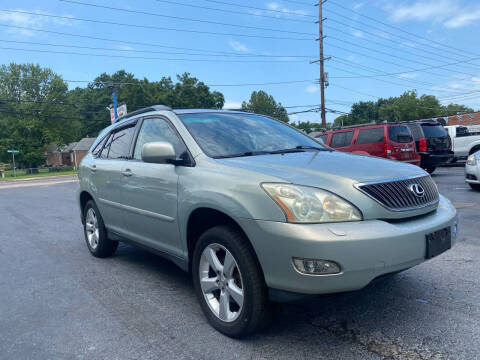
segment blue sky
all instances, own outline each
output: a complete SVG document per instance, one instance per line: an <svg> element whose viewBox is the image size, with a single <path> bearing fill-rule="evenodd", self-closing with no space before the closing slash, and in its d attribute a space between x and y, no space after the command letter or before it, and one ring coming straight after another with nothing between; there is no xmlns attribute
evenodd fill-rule
<svg viewBox="0 0 480 360"><path fill-rule="evenodd" d="M0 64L32 62L49 67L69 80L91 80L103 72L112 73L121 69L152 80L187 72L210 85L289 82L293 83L258 86L211 86L225 95L226 107L238 107L243 100L247 100L253 90L265 90L285 106L319 105L319 90L314 83L319 77L319 66L309 62L318 58L317 27L314 23L318 9L308 0L289 1L271 0L152 0L126 1L74 0L79 2L155 14L140 14L61 1L2 0L1 9L15 12L0 11ZM324 5L325 56L332 56L325 65L330 85L326 90L327 108L347 112L353 102L397 95L412 89L444 99L442 103L456 102L480 109L480 53L478 49L480 30L480 2L460 0L369 0L328 0ZM319 113L305 113L291 116L291 120L319 121ZM137 27L83 21L71 18L78 18L141 25ZM57 34L64 33L104 39L100 40ZM91 47L100 49L53 46L45 44ZM88 55L51 53L55 51L81 53ZM339 114L327 113L327 120L331 121ZM177 17L195 19L203 22L183 20ZM288 108L292 112L309 108ZM61 17L38 16L34 14L56 15ZM112 57L108 55L134 57L130 58ZM72 82L71 87L80 85Z"/></svg>

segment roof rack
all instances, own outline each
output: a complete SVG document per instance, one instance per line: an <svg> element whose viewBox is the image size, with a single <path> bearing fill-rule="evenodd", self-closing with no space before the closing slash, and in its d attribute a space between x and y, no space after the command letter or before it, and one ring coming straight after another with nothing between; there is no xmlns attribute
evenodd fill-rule
<svg viewBox="0 0 480 360"><path fill-rule="evenodd" d="M152 105L154 106L147 107L134 111L123 116L118 118L115 122L116 123L127 119L137 115L149 112L155 111L159 111L164 110L171 111L173 110L169 107L164 105Z"/></svg>

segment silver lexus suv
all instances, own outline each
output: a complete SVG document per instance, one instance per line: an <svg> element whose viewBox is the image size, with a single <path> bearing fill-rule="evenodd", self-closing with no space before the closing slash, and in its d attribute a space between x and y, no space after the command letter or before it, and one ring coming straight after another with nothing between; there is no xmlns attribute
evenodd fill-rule
<svg viewBox="0 0 480 360"><path fill-rule="evenodd" d="M288 125L268 117L239 111L177 110L158 105L131 113L103 130L81 163L79 171L80 187L78 198L87 246L92 255L99 257L112 256L120 241L130 241L160 254L192 274L194 289L207 319L219 332L235 337L251 333L266 323L271 314L270 301L288 301L310 294L324 294L361 289L377 277L407 269L450 249L457 235L456 209L440 194L430 176L419 167L383 159L336 152Z"/></svg>

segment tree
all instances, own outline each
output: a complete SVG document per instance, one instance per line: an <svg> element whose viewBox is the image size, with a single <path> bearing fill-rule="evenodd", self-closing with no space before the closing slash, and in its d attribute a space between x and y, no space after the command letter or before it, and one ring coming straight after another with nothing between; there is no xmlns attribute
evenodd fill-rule
<svg viewBox="0 0 480 360"><path fill-rule="evenodd" d="M350 114L340 116L335 119L335 125L350 125L381 121L396 122L438 117L455 115L458 112L472 112L474 110L463 105L451 104L444 107L435 96L429 95L423 95L419 97L415 91L408 91L397 97L391 97L387 99L382 98L376 101L359 102L352 105Z"/></svg>
<svg viewBox="0 0 480 360"><path fill-rule="evenodd" d="M270 116L284 122L288 123L289 119L287 113L285 109L281 104L276 102L273 97L265 92L260 90L252 92L249 102L242 102L242 109L251 111L256 113Z"/></svg>
<svg viewBox="0 0 480 360"><path fill-rule="evenodd" d="M3 64L0 69L0 161L9 161L9 155L6 151L10 148L15 148L21 150L17 157L19 165L36 166L44 162L44 153L46 146L52 143L63 144L78 139L80 123L69 108L58 104L67 101L68 86L61 78L50 69L31 64L11 64L7 66Z"/></svg>

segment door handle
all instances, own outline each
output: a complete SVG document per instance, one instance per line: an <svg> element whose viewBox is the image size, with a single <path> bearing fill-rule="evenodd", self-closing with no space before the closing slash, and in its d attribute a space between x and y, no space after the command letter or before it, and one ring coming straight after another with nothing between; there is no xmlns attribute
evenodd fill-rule
<svg viewBox="0 0 480 360"><path fill-rule="evenodd" d="M126 169L126 170L122 172L123 176L129 177L133 175L132 171L130 169Z"/></svg>
<svg viewBox="0 0 480 360"><path fill-rule="evenodd" d="M92 165L90 168L91 172L96 172L96 165Z"/></svg>

